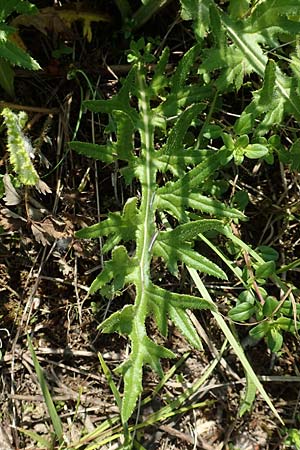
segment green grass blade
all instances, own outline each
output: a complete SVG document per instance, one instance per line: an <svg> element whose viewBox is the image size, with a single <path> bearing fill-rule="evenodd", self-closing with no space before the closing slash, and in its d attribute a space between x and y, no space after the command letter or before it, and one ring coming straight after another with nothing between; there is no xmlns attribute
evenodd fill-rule
<svg viewBox="0 0 300 450"><path fill-rule="evenodd" d="M35 432L21 428L18 428L19 431L29 437L34 441L38 443L39 444L39 448L44 448L48 450L52 450L53 448L53 444L52 440L50 440L42 436L41 436Z"/></svg>
<svg viewBox="0 0 300 450"><path fill-rule="evenodd" d="M109 386L112 392L121 414L122 404L122 400L117 387L113 380L111 372L105 362L105 361L100 353L98 353L98 357L103 371L106 378ZM127 423L123 423L123 430L125 442L124 441L124 446L129 447L127 446L131 446L131 440L130 435L128 431L128 427Z"/></svg>
<svg viewBox="0 0 300 450"><path fill-rule="evenodd" d="M270 398L258 378L245 355L243 350L239 343L234 336L222 316L218 312L211 311L218 325L238 357L246 372L248 377L255 386L263 398L270 408L277 419L283 424L284 423L273 404ZM212 302L212 300L207 290L199 276L196 270L188 268L189 272L197 287L202 297Z"/></svg>
<svg viewBox="0 0 300 450"><path fill-rule="evenodd" d="M32 357L35 369L37 376L42 392L48 411L51 420L53 425L54 431L59 442L61 445L63 442L63 430L61 421L58 415L55 407L50 393L41 367L36 356L29 334L27 337L29 349Z"/></svg>
<svg viewBox="0 0 300 450"><path fill-rule="evenodd" d="M242 400L239 410L239 415L242 416L247 412L250 411L251 408L254 402L256 394L256 387L252 379L248 375L246 372L246 391L243 399Z"/></svg>

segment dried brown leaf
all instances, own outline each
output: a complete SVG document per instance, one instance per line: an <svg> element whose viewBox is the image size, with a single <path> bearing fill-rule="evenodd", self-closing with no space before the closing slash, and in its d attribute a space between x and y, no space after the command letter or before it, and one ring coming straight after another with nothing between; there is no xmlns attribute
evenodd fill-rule
<svg viewBox="0 0 300 450"><path fill-rule="evenodd" d="M38 224L34 223L31 224L31 229L34 237L37 242L40 243L45 246L48 245L50 245L50 243L47 239L43 230L43 229L40 228Z"/></svg>
<svg viewBox="0 0 300 450"><path fill-rule="evenodd" d="M42 33L45 34L49 31L54 33L63 35L66 37L70 37L70 30L72 23L79 21L83 22L83 34L90 42L92 37L91 22L111 22L111 18L107 14L92 10L86 10L85 8L81 8L81 4L77 3L75 8L72 3L71 7L66 6L58 8L51 7L47 7L40 9L38 14L30 15L20 15L12 21L12 25L17 27L21 25L24 26L33 26Z"/></svg>
<svg viewBox="0 0 300 450"><path fill-rule="evenodd" d="M15 231L19 230L22 226L23 224L27 222L26 219L10 210L7 208L2 208L0 212L0 225L6 230L11 231Z"/></svg>
<svg viewBox="0 0 300 450"><path fill-rule="evenodd" d="M43 232L47 234L51 237L55 239L60 239L64 237L65 237L64 226L59 226L53 219L49 217L44 220L44 221L39 223L39 225L43 231Z"/></svg>
<svg viewBox="0 0 300 450"><path fill-rule="evenodd" d="M31 226L32 231L34 236L37 241L43 245L47 245L48 244L55 239L61 239L67 237L65 229L65 224L56 220L52 217L48 217L40 222L34 222Z"/></svg>
<svg viewBox="0 0 300 450"><path fill-rule="evenodd" d="M21 200L21 198L17 192L11 181L9 174L5 174L3 177L3 181L5 190L4 202L9 206L14 206L20 204Z"/></svg>
<svg viewBox="0 0 300 450"><path fill-rule="evenodd" d="M40 179L39 179L35 186L39 193L41 193L45 195L48 193L52 193L52 191L50 187L43 181Z"/></svg>

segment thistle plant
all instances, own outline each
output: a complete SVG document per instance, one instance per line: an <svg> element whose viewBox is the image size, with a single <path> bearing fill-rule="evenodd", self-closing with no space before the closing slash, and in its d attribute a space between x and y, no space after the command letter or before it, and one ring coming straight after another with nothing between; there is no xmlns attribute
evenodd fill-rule
<svg viewBox="0 0 300 450"><path fill-rule="evenodd" d="M184 56L171 76L165 73L169 52L165 47L150 78L147 71L148 65L154 61L149 48L142 40L132 44L129 60L132 64L132 68L118 93L110 99L84 102L84 106L93 112L110 115L109 130L114 138L102 145L72 141L71 146L77 152L110 164L117 160L123 161L121 172L126 182L139 181L140 187L138 195L127 200L122 211L110 213L105 221L77 232L79 238L106 237L102 253L111 252L111 259L106 262L102 271L91 285L90 293L100 290L102 297L112 297L129 284L135 288L135 301L114 313L99 326L104 333L117 332L128 337L131 343L131 352L128 358L117 370L124 377L124 391L121 410L123 423L128 420L142 391L142 372L146 364L161 375L161 359L174 357L172 351L156 343L147 333L147 318L152 317L161 335L166 337L168 330L168 321L172 321L191 344L196 348L201 348L201 343L188 314L187 309L209 309L245 368L247 379L246 399L241 408L241 414L248 410L258 388L274 413L279 416L240 348L195 271L224 280L228 277L216 258L209 259L195 250L195 243L199 238L211 247L242 283L245 290L228 316L233 320L244 323L254 315L260 323L250 333L254 339L264 338L272 351L278 352L283 344L282 332L287 331L295 334L300 326L297 317L291 318L290 290L278 277L275 263L263 258L231 232L230 221L238 221L246 219L240 210L227 206L212 195L216 185L215 180L219 171L231 162L241 166L245 159L258 159L272 165L276 156L296 168L298 143L289 152L284 152L279 135L269 132L279 126L288 113L300 118L299 102L298 47L285 62L289 70L269 58L264 49L280 48L282 33L293 39L300 30L297 18L300 14L299 2L295 0L266 0L250 5L250 1L230 1L228 9L222 9L212 0L181 0L181 12L183 20L192 20L197 42ZM255 72L262 80L261 87L252 91L252 100L232 126L218 126L212 118L221 95L242 88L245 76ZM168 291L158 284L151 272L153 257L163 261L170 273L178 276L178 263L187 266L202 297ZM208 231L222 234L242 252L247 252L253 260L254 276L247 276L210 241ZM268 278L284 292L283 300L276 301L256 283L264 284ZM186 133L192 128L195 134L194 143L187 145ZM208 139L212 145L217 138L216 146L207 147ZM136 250L129 249L134 241ZM190 82L192 74L196 82ZM220 147L220 138L224 145Z"/></svg>
<svg viewBox="0 0 300 450"><path fill-rule="evenodd" d="M156 284L151 275L152 257L160 257L173 275L177 274L179 262L208 275L227 280L226 274L217 263L198 253L193 247L198 235L212 230L225 233L231 219L244 219L243 213L201 193L202 184L233 157L226 149L214 151L209 155L204 150L186 147L184 141L187 130L207 105L205 97L212 92L201 87L185 84L192 67L197 47L191 49L183 58L173 76L168 79L163 72L169 57L167 48L162 54L151 81L147 82L147 64L153 60L149 49L142 40L132 46L129 59L133 66L118 94L109 100L86 101L85 106L93 112L110 114L115 127L116 140L105 145L71 142L72 149L87 156L110 163L117 159L128 163L121 170L127 182L137 178L140 184L140 194L127 200L122 212L110 213L105 221L77 232L78 238L108 237L102 249L104 254L112 250L111 259L105 263L104 268L91 285L90 293L101 290L102 295L116 293L129 284L135 287L135 303L127 305L121 310L114 313L99 326L104 333L117 332L130 338L131 350L129 357L117 370L124 377L124 390L121 415L124 423L128 420L142 391L142 378L143 366L148 365L161 376L161 359L175 357L172 351L158 344L148 336L146 322L149 316L153 317L160 333L166 337L168 329L168 320L172 321L195 348L201 348L199 337L189 317L187 308L216 310L215 304L203 298L169 291ZM158 150L155 144L158 129L168 133L167 139ZM165 215L172 219L173 228L164 225L165 221L157 219ZM129 242L135 241L135 253L131 255L125 245ZM138 110L132 107L130 100L135 96L138 100ZM157 184L158 172L163 176L164 182ZM154 109L151 105L152 101L159 103ZM192 103L196 95L199 102ZM170 171L174 177L168 181ZM135 143L139 143L139 148L135 149ZM216 219L209 218L212 213ZM203 102L199 101L202 94Z"/></svg>
<svg viewBox="0 0 300 450"><path fill-rule="evenodd" d="M27 114L22 111L17 114L8 108L4 108L1 113L4 119L7 130L7 147L10 157L10 162L14 171L17 175L20 182L25 185L34 185L38 182L39 178L31 159L33 155L33 149L30 140L25 135L22 130L27 122Z"/></svg>

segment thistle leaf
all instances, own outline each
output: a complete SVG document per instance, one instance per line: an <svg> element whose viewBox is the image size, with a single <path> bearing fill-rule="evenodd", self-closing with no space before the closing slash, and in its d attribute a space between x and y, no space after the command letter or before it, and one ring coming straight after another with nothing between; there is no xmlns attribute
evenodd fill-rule
<svg viewBox="0 0 300 450"><path fill-rule="evenodd" d="M129 114L123 111L116 110L111 113L117 124L117 141L113 145L113 150L116 155L118 155L118 159L128 161L132 160L134 158L133 153L134 148L133 146L133 142L134 124Z"/></svg>
<svg viewBox="0 0 300 450"><path fill-rule="evenodd" d="M182 108L185 108L189 106L194 103L198 103L204 100L211 99L216 91L209 85L206 86L195 84L196 85L186 86L182 88L176 92L170 92L167 97L165 101L162 103L154 110L156 114L161 115L165 117L173 117L181 113Z"/></svg>
<svg viewBox="0 0 300 450"><path fill-rule="evenodd" d="M244 110L241 116L235 125L236 129L242 128L240 124L244 122L246 117L251 117L251 121L253 124L255 119L260 118L259 124L256 129L256 133L263 136L272 127L277 124L280 124L283 118L286 109L288 105L284 97L280 93L276 83L277 71L275 61L269 60L266 66L263 85L261 89L253 92L253 100Z"/></svg>
<svg viewBox="0 0 300 450"><path fill-rule="evenodd" d="M206 106L205 104L195 104L185 109L171 130L168 137L167 141L165 145L160 152L162 155L166 155L170 156L174 154L174 152L178 152L183 149L183 142L187 131L193 121Z"/></svg>
<svg viewBox="0 0 300 450"><path fill-rule="evenodd" d="M130 58L135 63L119 93L111 99L84 102L91 111L109 114L116 134L116 141L112 143L110 157L129 162L121 171L129 180L133 173L140 183L138 207L136 198L130 199L125 205L122 213L110 213L107 220L79 232L75 235L81 238L108 237L102 251L112 250L112 259L106 262L102 271L91 285L90 293L102 288L114 293L130 283L135 287L134 305L128 305L113 314L99 326L104 333L116 332L128 336L131 342L130 357L116 370L124 377L124 391L121 411L122 421L126 422L132 414L142 389L143 366L147 365L162 376L161 359L175 357L171 351L153 342L147 335L146 319L153 316L162 335L167 336L168 319L172 320L182 333L194 347L201 349L201 342L186 309L209 309L216 313L216 307L212 302L190 295L171 292L153 284L151 280L151 268L153 256L162 256L170 271L176 274L178 261L217 278L228 279L225 273L216 263L194 251L194 241L200 233L213 230L227 235L227 226L221 220L196 218L191 209L202 210L215 216L244 219L244 215L236 209L227 207L219 201L201 195L205 189L204 184L215 177L218 170L232 159L232 151L211 152L194 148L185 149L185 137L188 130L206 106L206 102L201 103L203 99L212 97L214 90L211 85L187 84L187 79L200 52L200 46L193 47L182 59L172 77L164 76L168 52L164 52L156 69L153 82L147 83L147 64L154 59L142 39L132 46ZM169 212L179 220L176 229L169 231L159 231L156 221L157 212L162 210ZM158 171L174 174L177 180L171 180L161 187L157 185ZM126 248L120 242L135 241L135 255L130 257ZM170 130L166 142L155 142L157 135L165 134L170 125ZM224 30L218 35L218 43L225 48ZM213 27L220 28L220 18L210 18ZM133 136L138 143L138 151L133 150ZM152 103L159 103L155 109ZM138 103L136 110L132 105Z"/></svg>
<svg viewBox="0 0 300 450"><path fill-rule="evenodd" d="M185 149L181 147L177 149L175 148L173 149L172 154L166 154L163 148L156 153L156 157L155 164L158 170L163 173L166 173L166 171L170 171L174 176L179 177L183 176L186 172L186 167L196 165L202 162L211 154L211 150L196 150L193 148Z"/></svg>
<svg viewBox="0 0 300 450"><path fill-rule="evenodd" d="M96 278L93 282L90 288L90 294L95 292L108 283L113 279L113 287L115 292L122 288L127 282L131 281L137 267L137 263L135 259L128 256L127 250L123 246L119 246L114 249L112 253L112 259L106 262L102 271Z"/></svg>
<svg viewBox="0 0 300 450"><path fill-rule="evenodd" d="M2 0L1 2L0 17L0 21L2 21L6 20L9 15L16 11L21 14L33 14L37 12L39 10L33 4L28 1L24 0Z"/></svg>
<svg viewBox="0 0 300 450"><path fill-rule="evenodd" d="M96 238L104 236L109 236L109 238L103 246L102 252L106 253L122 241L126 242L135 238L136 228L137 230L138 218L137 200L135 197L127 200L126 204L124 206L122 216L119 212L109 213L108 219L94 225L82 229L76 232L76 237L85 239L90 238Z"/></svg>
<svg viewBox="0 0 300 450"><path fill-rule="evenodd" d="M183 177L175 182L168 182L164 187L157 189L157 195L160 197L165 194L175 194L179 193L184 196L192 191L192 189L196 188L223 165L231 160L231 155L223 151L220 151L210 156L204 161L191 170L186 173Z"/></svg>
<svg viewBox="0 0 300 450"><path fill-rule="evenodd" d="M203 348L200 338L193 324L186 311L180 308L176 308L171 305L169 309L169 314L172 321L185 337L188 341L195 349L202 350Z"/></svg>
<svg viewBox="0 0 300 450"><path fill-rule="evenodd" d="M178 243L178 241L171 239L167 242L168 241L160 241L158 238L154 245L154 253L155 255L163 257L167 264L168 268L172 274L176 275L178 270L177 266L177 262L180 261L184 262L186 265L191 267L202 272L213 276L222 279L226 280L227 278L225 272L214 263L207 258L201 255L197 252L192 249L190 245Z"/></svg>
<svg viewBox="0 0 300 450"><path fill-rule="evenodd" d="M166 240L167 241L189 241L196 238L199 233L204 233L207 231L215 230L221 233L225 231L225 226L223 222L219 220L215 219L203 219L189 222L178 226L174 229L170 231L161 232L159 236L159 240L162 241Z"/></svg>
<svg viewBox="0 0 300 450"><path fill-rule="evenodd" d="M4 90L4 91L12 97L14 96L14 78L15 74L9 62L3 59L0 59L0 85Z"/></svg>
<svg viewBox="0 0 300 450"><path fill-rule="evenodd" d="M215 310L215 305L201 298L189 295L171 292L161 288L151 283L147 289L147 293L149 296L149 304L150 310L153 314L160 331L165 337L167 334L167 323L166 318L169 317L179 329L182 333L195 348L201 349L201 342L197 333L185 309L206 309Z"/></svg>
<svg viewBox="0 0 300 450"><path fill-rule="evenodd" d="M147 364L162 377L163 374L160 361L161 358L174 358L175 356L173 352L153 342L146 335L141 339L132 339L132 350L129 359L117 371L121 372L124 378L124 394L122 402L122 407L121 414L123 422L127 422L131 415L135 407L138 398L142 391L142 379L143 365Z"/></svg>
<svg viewBox="0 0 300 450"><path fill-rule="evenodd" d="M244 56L244 59L259 76L263 78L268 60L258 42L266 42L265 34L255 33L251 28L251 32L246 30L246 22L233 22L226 14L222 14L222 22L226 29L228 35L235 45ZM291 83L290 79L282 73L277 65L275 84L279 94L287 105L288 110L298 118L300 118L300 113L299 100L297 95L290 95ZM280 2L282 7L285 8L284 1L271 0L271 2L262 2L261 5L271 4L275 3L277 6ZM277 27L274 31L274 33L287 32L288 29ZM295 0L291 4L296 2L299 9L299 3ZM274 45L274 41L271 40L270 45ZM295 33L294 28L291 32Z"/></svg>
<svg viewBox="0 0 300 450"><path fill-rule="evenodd" d="M171 94L178 94L182 88L184 88L189 74L194 64L196 57L200 54L201 46L198 44L190 48L185 54L180 61L177 67L175 72L170 81L171 90Z"/></svg>
<svg viewBox="0 0 300 450"><path fill-rule="evenodd" d="M129 336L132 331L132 326L134 319L134 305L126 305L124 308L114 313L99 325L98 328L104 333L111 333L116 332L120 334Z"/></svg>
<svg viewBox="0 0 300 450"><path fill-rule="evenodd" d="M165 71L169 56L170 51L169 51L168 47L165 47L155 68L155 69L152 80L151 81L151 88L152 90L154 95L159 95L161 92L166 86L168 82L168 80L164 73Z"/></svg>
<svg viewBox="0 0 300 450"><path fill-rule="evenodd" d="M26 69L33 70L40 70L41 68L39 64L27 53L19 47L12 42L6 39L3 39L3 33L0 33L0 57L4 59L8 62L14 65L22 67Z"/></svg>
<svg viewBox="0 0 300 450"><path fill-rule="evenodd" d="M244 214L240 211L234 208L230 208L223 203L217 200L195 193L196 192L189 193L183 192L181 195L177 190L176 194L172 193L172 187L170 186L171 193L165 192L156 199L158 209L167 211L179 220L185 222L188 218L186 211L187 208L192 208L218 217L237 218L241 220L245 220Z"/></svg>
<svg viewBox="0 0 300 450"><path fill-rule="evenodd" d="M251 32L257 32L273 26L277 26L280 24L282 17L286 17L290 15L295 16L300 15L300 5L298 0L267 0L258 3L250 17L248 26ZM285 22L285 32L288 31L288 26L287 26L289 22Z"/></svg>
<svg viewBox="0 0 300 450"><path fill-rule="evenodd" d="M102 145L90 143L81 142L77 141L71 141L69 144L71 149L75 151L79 154L86 156L86 157L95 159L110 164L117 159L117 155L113 153L113 147L111 143L107 143L106 145Z"/></svg>
<svg viewBox="0 0 300 450"><path fill-rule="evenodd" d="M117 95L107 100L90 100L83 102L83 105L93 112L98 113L104 113L111 114L115 111L122 111L126 114L130 116L132 123L136 124L138 122L139 118L137 111L131 107L130 102L130 93L135 92L136 88L135 86L136 76L136 68L137 67L133 66Z"/></svg>
<svg viewBox="0 0 300 450"><path fill-rule="evenodd" d="M183 20L193 20L194 24L194 30L196 35L199 39L203 38L208 30L210 22L209 7L209 2L206 0L181 0L181 16Z"/></svg>

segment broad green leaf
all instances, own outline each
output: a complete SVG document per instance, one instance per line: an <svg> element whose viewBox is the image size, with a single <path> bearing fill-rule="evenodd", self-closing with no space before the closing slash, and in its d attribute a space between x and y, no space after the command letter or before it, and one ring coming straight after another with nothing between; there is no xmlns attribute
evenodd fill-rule
<svg viewBox="0 0 300 450"><path fill-rule="evenodd" d="M248 133L252 131L254 127L254 121L253 114L251 113L246 113L245 110L244 110L240 118L235 122L234 126L234 130L236 134L243 134Z"/></svg>
<svg viewBox="0 0 300 450"><path fill-rule="evenodd" d="M300 168L300 139L297 139L292 145L290 149L289 156L289 160L291 165L291 169L295 171L298 171Z"/></svg>
<svg viewBox="0 0 300 450"><path fill-rule="evenodd" d="M270 261L268 261L258 266L255 271L255 277L258 279L266 279L275 273L276 269L276 265L274 261L272 260Z"/></svg>
<svg viewBox="0 0 300 450"><path fill-rule="evenodd" d="M229 9L230 14L232 18L237 19L242 18L247 12L249 8L250 0L230 0Z"/></svg>
<svg viewBox="0 0 300 450"><path fill-rule="evenodd" d="M285 430L287 433L287 434L284 441L284 445L288 447L286 448L295 448L295 450L300 450L300 433L299 429L293 428L285 429Z"/></svg>
<svg viewBox="0 0 300 450"><path fill-rule="evenodd" d="M293 303L290 301L286 300L283 304L280 309L280 313L281 313L285 316L294 318L294 314L296 314L297 318L300 317L300 304L295 302Z"/></svg>
<svg viewBox="0 0 300 450"><path fill-rule="evenodd" d="M248 147L249 143L249 136L244 134L240 136L236 139L235 147L239 147L244 148Z"/></svg>
<svg viewBox="0 0 300 450"><path fill-rule="evenodd" d="M206 124L208 125L204 125L203 132L203 136L207 139L216 139L220 137L221 137L223 131L221 127L218 125L210 124Z"/></svg>
<svg viewBox="0 0 300 450"><path fill-rule="evenodd" d="M266 261L277 261L279 257L279 253L273 248L269 246L265 246L261 245L263 246L258 246L256 249L257 253Z"/></svg>
<svg viewBox="0 0 300 450"><path fill-rule="evenodd" d="M299 321L295 321L294 318L281 317L272 323L276 326L281 329L288 332L295 333L296 329L298 330L300 327L300 323Z"/></svg>
<svg viewBox="0 0 300 450"><path fill-rule="evenodd" d="M269 331L271 326L269 322L265 321L263 321L250 330L249 335L255 339L258 340L262 339L268 332Z"/></svg>
<svg viewBox="0 0 300 450"><path fill-rule="evenodd" d="M252 317L256 310L256 306L251 303L245 302L243 302L233 308L229 311L228 316L233 320L239 322L243 322L247 320L251 317Z"/></svg>
<svg viewBox="0 0 300 450"><path fill-rule="evenodd" d="M263 312L264 316L269 317L271 317L274 311L278 306L279 305L279 301L274 297L272 296L268 296L265 300L265 302L263 306Z"/></svg>
<svg viewBox="0 0 300 450"><path fill-rule="evenodd" d="M241 292L238 297L238 301L241 303L247 302L248 303L254 305L256 298L253 292L248 290Z"/></svg>
<svg viewBox="0 0 300 450"><path fill-rule="evenodd" d="M267 147L260 144L250 144L246 147L245 152L245 156L250 159L258 159L263 157L268 154L269 151Z"/></svg>
<svg viewBox="0 0 300 450"><path fill-rule="evenodd" d="M35 14L38 12L38 8L32 3L26 0L19 0L15 8L18 13L21 14L27 14L27 15L31 14ZM11 3L11 0L8 0L8 3Z"/></svg>
<svg viewBox="0 0 300 450"><path fill-rule="evenodd" d="M283 342L283 337L279 330L275 327L271 327L269 331L266 336L266 340L267 344L271 351L275 353L279 351L281 349Z"/></svg>

